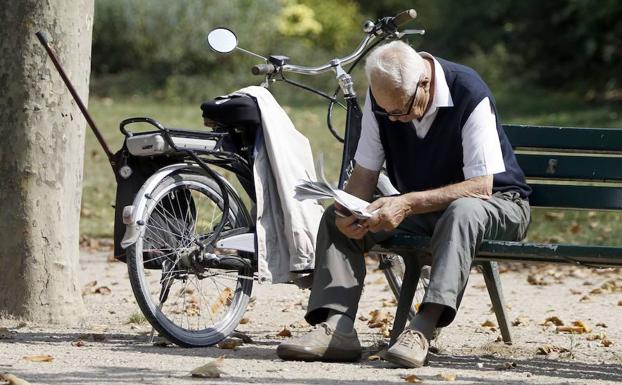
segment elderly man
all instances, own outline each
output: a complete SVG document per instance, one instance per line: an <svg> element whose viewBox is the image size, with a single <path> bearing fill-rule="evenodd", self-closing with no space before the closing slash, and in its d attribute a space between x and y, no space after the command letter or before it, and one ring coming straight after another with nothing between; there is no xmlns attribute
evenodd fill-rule
<svg viewBox="0 0 622 385"><path fill-rule="evenodd" d="M365 68L370 87L363 113L362 132L355 158L356 165L345 190L367 201L372 197L380 171L384 163L391 180L402 195L380 198L369 205L368 210L375 213L372 218L362 221L334 206L325 211L318 235L315 275L305 318L309 323L320 327L297 339L282 343L277 350L279 357L289 360L355 361L361 356L361 346L353 326L365 277L364 252L397 230L431 236L432 267L429 285L418 313L384 358L403 367L421 367L425 361L434 328L448 326L454 319L467 283L473 258L482 239L518 240L524 237L530 218L528 198L531 191L516 160L509 142L500 124L491 92L481 78L470 68L415 51L404 42L396 41L377 48L368 57Z"/></svg>

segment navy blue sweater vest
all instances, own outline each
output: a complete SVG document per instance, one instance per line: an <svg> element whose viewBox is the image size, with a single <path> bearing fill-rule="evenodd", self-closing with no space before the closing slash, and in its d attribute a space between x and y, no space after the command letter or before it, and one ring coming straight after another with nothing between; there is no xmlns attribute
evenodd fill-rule
<svg viewBox="0 0 622 385"><path fill-rule="evenodd" d="M425 137L421 139L417 136L412 123L393 122L385 116L376 115L379 127L380 139L385 153L386 165L391 182L402 193L429 190L464 181L463 166L462 129L474 108L487 96L496 114L496 107L490 90L475 71L467 67L441 59L436 58L442 66L454 106L439 108L437 115ZM527 198L531 191L517 162L511 146L497 118L497 129L506 171L494 175L493 192L515 191L520 193L521 197ZM372 95L373 107L378 107Z"/></svg>

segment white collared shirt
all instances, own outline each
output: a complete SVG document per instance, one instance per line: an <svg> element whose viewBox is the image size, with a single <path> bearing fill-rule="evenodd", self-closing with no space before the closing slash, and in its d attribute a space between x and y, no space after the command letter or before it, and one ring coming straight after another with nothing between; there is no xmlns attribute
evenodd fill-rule
<svg viewBox="0 0 622 385"><path fill-rule="evenodd" d="M463 162L463 171L465 179L504 172L505 167L496 125L496 116L491 106L489 98L485 97L474 109L462 128ZM379 134L378 123L372 111L370 95L368 90L363 111L361 135L355 156L355 162L368 170L380 171L384 163L385 157ZM442 67L438 61L431 55L425 52L420 52L421 57L433 59L435 69L435 84L434 95L431 106L421 120L414 119L412 123L418 137L422 138L426 136L434 121L440 107L450 107L454 105Z"/></svg>

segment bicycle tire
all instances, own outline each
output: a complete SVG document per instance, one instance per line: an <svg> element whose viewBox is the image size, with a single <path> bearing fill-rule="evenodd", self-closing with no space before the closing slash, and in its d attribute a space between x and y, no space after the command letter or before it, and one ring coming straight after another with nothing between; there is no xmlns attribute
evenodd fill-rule
<svg viewBox="0 0 622 385"><path fill-rule="evenodd" d="M210 275L181 267L181 257L193 246L192 241L198 237L203 237L220 222L218 212L222 215L223 201L217 182L204 175L189 171L182 171L164 178L151 192L147 192L148 199L143 200L145 208L136 212L143 212L143 230L135 243L126 249L128 270L131 286L138 305L148 321L163 337L182 347L200 347L214 345L232 333L245 312L252 289L254 268L246 266L236 271L212 269L207 269ZM250 227L252 221L239 195L232 188L229 195L229 208L227 229ZM231 279L235 287L220 287L220 278ZM153 276L160 272L159 284L154 283ZM209 282L215 290L203 292ZM154 254L160 268L153 268ZM250 253L244 253L244 257L251 259ZM152 290L159 285L160 290ZM222 252L215 248L214 253ZM175 284L182 284L178 289Z"/></svg>

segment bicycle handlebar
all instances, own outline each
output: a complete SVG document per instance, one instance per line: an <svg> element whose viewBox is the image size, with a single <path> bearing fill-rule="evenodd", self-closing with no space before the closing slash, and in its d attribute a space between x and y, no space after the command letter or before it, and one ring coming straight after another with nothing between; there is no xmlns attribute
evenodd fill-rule
<svg viewBox="0 0 622 385"><path fill-rule="evenodd" d="M266 75L274 73L276 71L276 67L272 64L260 64L252 67L252 73L255 75Z"/></svg>
<svg viewBox="0 0 622 385"><path fill-rule="evenodd" d="M399 27L413 20L417 17L417 13L414 9L410 9L400 13L394 17L393 18L393 23L398 27Z"/></svg>
<svg viewBox="0 0 622 385"><path fill-rule="evenodd" d="M255 75L269 75L278 71L289 72L308 75L316 75L330 70L340 64L347 64L357 59L364 51L369 42L377 38L382 38L391 33L394 33L396 28L401 26L416 18L417 14L413 8L399 13L393 17L388 17L380 20L380 23L374 27L371 31L367 33L357 49L351 54L342 58L337 58L332 60L328 63L320 66L310 67L288 64L278 67L278 68L272 64L263 64L252 66L252 72Z"/></svg>

